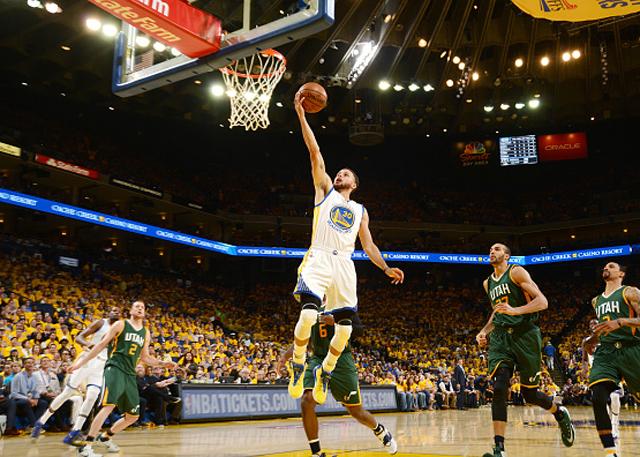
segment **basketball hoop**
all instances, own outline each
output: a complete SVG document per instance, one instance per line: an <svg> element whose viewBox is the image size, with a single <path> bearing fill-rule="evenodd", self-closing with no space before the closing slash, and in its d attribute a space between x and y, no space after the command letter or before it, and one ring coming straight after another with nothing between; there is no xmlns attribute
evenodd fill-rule
<svg viewBox="0 0 640 457"><path fill-rule="evenodd" d="M281 53L272 49L267 49L247 57L239 59L220 69L225 83L230 101L231 109L229 120L230 128L241 126L248 130L266 129L270 124L268 116L268 110L272 94L276 86L281 79L286 69L286 59Z"/></svg>

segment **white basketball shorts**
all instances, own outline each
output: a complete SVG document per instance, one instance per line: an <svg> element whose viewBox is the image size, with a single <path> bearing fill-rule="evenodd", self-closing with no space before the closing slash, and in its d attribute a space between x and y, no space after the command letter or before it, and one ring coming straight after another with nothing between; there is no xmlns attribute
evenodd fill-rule
<svg viewBox="0 0 640 457"><path fill-rule="evenodd" d="M94 358L76 372L72 373L67 383L71 388L78 389L84 384L87 386L92 385L102 389L103 385L103 378L106 361L96 358Z"/></svg>
<svg viewBox="0 0 640 457"><path fill-rule="evenodd" d="M300 302L301 294L310 294L321 300L326 295L325 311L333 311L344 308L357 309L357 278L354 264L349 253L313 247L307 253L298 269L298 279L294 293L295 298Z"/></svg>

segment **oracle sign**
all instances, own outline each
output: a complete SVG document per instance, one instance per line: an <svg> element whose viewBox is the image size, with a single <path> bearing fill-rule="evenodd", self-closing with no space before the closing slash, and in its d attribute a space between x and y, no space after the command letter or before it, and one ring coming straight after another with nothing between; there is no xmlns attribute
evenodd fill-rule
<svg viewBox="0 0 640 457"><path fill-rule="evenodd" d="M538 153L540 161L548 161L571 160L587 158L588 154L586 133L582 132L572 133L546 135L538 136Z"/></svg>
<svg viewBox="0 0 640 457"><path fill-rule="evenodd" d="M219 50L222 31L220 20L212 15L191 6L182 0L89 0L90 2L168 46L172 46L185 55L192 58L199 57L210 54Z"/></svg>

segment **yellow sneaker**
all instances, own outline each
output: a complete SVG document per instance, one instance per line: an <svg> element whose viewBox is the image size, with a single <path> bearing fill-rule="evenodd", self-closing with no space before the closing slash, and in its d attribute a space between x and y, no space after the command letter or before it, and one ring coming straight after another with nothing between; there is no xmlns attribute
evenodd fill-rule
<svg viewBox="0 0 640 457"><path fill-rule="evenodd" d="M288 391L291 397L295 399L302 397L304 390L303 380L303 376L307 366L306 363L302 364L295 364L291 359L287 365L287 369L289 374L289 378Z"/></svg>
<svg viewBox="0 0 640 457"><path fill-rule="evenodd" d="M319 404L323 404L326 400L329 386L329 382L331 378L331 373L328 373L323 370L322 365L317 365L319 366L315 367L313 372L314 378L314 386L312 391L312 395L315 402Z"/></svg>

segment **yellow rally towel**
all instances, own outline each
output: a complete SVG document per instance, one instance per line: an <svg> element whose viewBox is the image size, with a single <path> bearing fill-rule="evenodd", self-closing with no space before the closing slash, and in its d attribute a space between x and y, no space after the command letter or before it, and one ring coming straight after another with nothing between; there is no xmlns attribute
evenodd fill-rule
<svg viewBox="0 0 640 457"><path fill-rule="evenodd" d="M515 5L525 12L533 17L555 21L563 21L576 22L597 20L617 16L621 16L640 12L640 0L512 0Z"/></svg>

